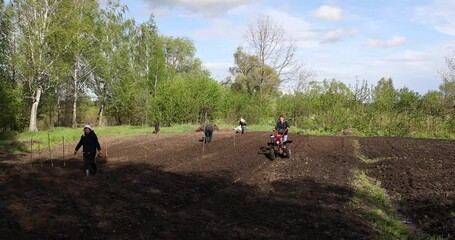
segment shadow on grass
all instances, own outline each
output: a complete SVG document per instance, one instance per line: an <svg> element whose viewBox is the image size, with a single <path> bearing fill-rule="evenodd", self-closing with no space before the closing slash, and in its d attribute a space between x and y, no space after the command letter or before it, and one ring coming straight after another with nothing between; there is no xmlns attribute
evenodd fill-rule
<svg viewBox="0 0 455 240"><path fill-rule="evenodd" d="M15 155L12 153L22 153L27 151L27 146L23 143L19 142L17 139L17 133L13 131L8 131L6 132L0 132L0 161L7 160L15 160L22 156L20 155Z"/></svg>
<svg viewBox="0 0 455 240"><path fill-rule="evenodd" d="M376 232L364 223L349 207L348 203L354 194L350 189L341 186L322 184L308 178L273 182L268 192L260 191L252 186L235 182L225 173L221 172L208 175L171 173L151 165L119 165L111 164L103 165L102 173L84 178L81 160L69 159L64 168L61 161L55 159L53 168L47 163L41 168L38 162L30 166L12 167L0 164L2 171L0 190L0 235L4 239L257 239L374 239L378 237Z"/></svg>

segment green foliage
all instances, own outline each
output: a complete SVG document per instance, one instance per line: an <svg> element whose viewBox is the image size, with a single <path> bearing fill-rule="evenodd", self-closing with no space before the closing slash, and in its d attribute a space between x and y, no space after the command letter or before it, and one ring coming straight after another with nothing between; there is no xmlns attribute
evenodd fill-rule
<svg viewBox="0 0 455 240"><path fill-rule="evenodd" d="M22 87L15 82L11 74L11 54L10 39L12 28L10 19L4 7L3 0L0 3L0 129L5 130L18 130L24 128L26 123L24 111L23 95Z"/></svg>
<svg viewBox="0 0 455 240"><path fill-rule="evenodd" d="M118 0L109 0L102 9L96 0L68 1L33 1L20 0L9 2L5 9L2 1L0 12L0 103L0 129L24 129L27 116L32 123L31 107L36 107L39 127L72 126L83 123L96 124L149 126L159 122L162 127L176 124L199 123L209 120L236 124L241 117L246 119L249 125L273 126L278 115L284 115L292 126L314 133L334 133L346 129L356 129L357 134L364 136L383 136L450 137L455 135L455 63L454 56L447 58L448 71L442 74L443 82L438 91L431 91L422 95L407 88L395 89L392 78L382 78L374 85L368 85L367 81L358 81L353 88L336 79L306 82L300 79L294 92L279 93L280 84L298 74L297 62L294 58L295 46L286 44L278 39L256 39L256 33L281 30L268 19L264 19L250 29L248 40L259 40L250 43L253 51L248 52L239 47L233 55L235 64L231 69L231 77L224 83L215 82L204 67L201 60L196 57L196 49L191 39L160 35L153 17L142 23L126 18L127 7ZM40 13L51 11L47 19L24 13L29 11ZM43 92L39 102L35 94ZM260 49L270 49L261 53ZM13 38L11 32L17 33ZM283 46L278 49L273 46Z"/></svg>
<svg viewBox="0 0 455 240"><path fill-rule="evenodd" d="M238 122L240 118L244 118L248 123L253 124L269 124L273 125L278 115L277 114L276 98L272 96L262 96L254 94L253 95L228 88L223 88L223 91L221 105L222 113L221 115L223 119L229 122Z"/></svg>
<svg viewBox="0 0 455 240"><path fill-rule="evenodd" d="M216 119L220 113L220 106L222 91L218 83L204 76L197 77L186 79L177 79L168 82L163 88L158 98L152 102L151 109L151 113L159 116L159 120L168 126L174 123L196 123L205 121L207 119Z"/></svg>
<svg viewBox="0 0 455 240"><path fill-rule="evenodd" d="M377 84L374 89L373 94L373 99L374 103L373 105L377 110L382 112L395 110L394 109L397 102L397 93L393 85L393 82L391 78L388 79L382 78Z"/></svg>
<svg viewBox="0 0 455 240"><path fill-rule="evenodd" d="M256 94L260 94L261 96L265 96L277 93L280 82L279 77L275 69L268 65L264 65L260 61L257 56L246 54L240 46L234 55L234 58L236 66L229 69L231 73L234 77L234 81L231 86L232 89L238 91L245 92L251 95Z"/></svg>
<svg viewBox="0 0 455 240"><path fill-rule="evenodd" d="M381 79L376 86L369 88L366 82L352 89L337 80L318 82L308 82L303 91L282 96L277 100L278 108L293 124L308 130L315 130L322 129L326 132L335 133L344 129L356 129L359 135L366 136L407 136L416 137L420 136L433 137L448 137L454 134L455 128L454 122L448 113L448 108L445 104L445 98L441 92L435 91L429 91L426 95L421 95L405 87L398 90L393 89L393 79Z"/></svg>
<svg viewBox="0 0 455 240"><path fill-rule="evenodd" d="M21 97L22 95L22 90L19 86L15 87L9 82L4 79L0 79L0 129L5 130L22 130L26 126L27 122L25 112L23 111L24 107L24 104Z"/></svg>

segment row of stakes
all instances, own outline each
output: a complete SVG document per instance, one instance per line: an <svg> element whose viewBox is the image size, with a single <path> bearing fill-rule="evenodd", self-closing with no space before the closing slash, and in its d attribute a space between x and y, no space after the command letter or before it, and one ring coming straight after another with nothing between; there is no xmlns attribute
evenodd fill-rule
<svg viewBox="0 0 455 240"><path fill-rule="evenodd" d="M65 151L65 138L66 137L62 136L62 154L63 166L66 166ZM52 153L50 143L50 136L48 132L48 142L49 160L51 161L51 165L53 168L54 164L52 157ZM31 138L30 141L30 161L32 165L33 163L33 138ZM41 157L41 147L39 141L38 143L38 159L40 160L40 164L42 168L43 166L43 160ZM105 147L105 153L107 157L107 144Z"/></svg>
<svg viewBox="0 0 455 240"><path fill-rule="evenodd" d="M63 166L66 166L65 153L65 139L63 135L62 138L62 154ZM54 165L53 160L51 156L52 155L50 143L50 135L48 132L48 143L49 159L51 162L51 166L53 167ZM30 161L32 165L33 163L33 138L31 138L30 141ZM41 149L39 141L38 144L38 159L39 157L41 167L43 167L43 160L41 157ZM202 155L204 154L205 148L205 140L203 137L202 151ZM235 140L235 135L234 133L233 140L234 146L236 145ZM105 147L105 153L107 156L107 144Z"/></svg>

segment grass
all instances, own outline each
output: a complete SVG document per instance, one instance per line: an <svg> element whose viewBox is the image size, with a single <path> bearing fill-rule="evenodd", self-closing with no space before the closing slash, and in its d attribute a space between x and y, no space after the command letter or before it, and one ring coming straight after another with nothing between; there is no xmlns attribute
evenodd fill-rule
<svg viewBox="0 0 455 240"><path fill-rule="evenodd" d="M13 132L4 132L0 134L0 150L15 153L19 153L30 150L30 141L33 141L33 150L42 149L48 147L48 145L53 146L62 143L64 139L65 143L78 141L83 133L82 128L52 128L36 132L25 132L21 133ZM94 127L95 132L99 135L117 135L140 134L152 134L154 129L150 127L133 126L125 125L123 126L110 126ZM161 128L161 133L180 133L189 132L197 128L197 125L186 124L182 125L177 125L170 127L165 127Z"/></svg>
<svg viewBox="0 0 455 240"><path fill-rule="evenodd" d="M352 202L357 208L361 210L362 214L367 221L376 229L382 233L382 239L411 239L414 237L410 229L401 222L391 204L391 198L381 186L380 182L367 176L365 172L356 170L353 177L352 186L356 193Z"/></svg>
<svg viewBox="0 0 455 240"><path fill-rule="evenodd" d="M361 162L369 164L375 163L379 161L381 160L379 159L370 159L366 157L366 156L361 153L361 146L359 141L355 139L351 141L353 142L352 143L354 148L354 156L360 160Z"/></svg>

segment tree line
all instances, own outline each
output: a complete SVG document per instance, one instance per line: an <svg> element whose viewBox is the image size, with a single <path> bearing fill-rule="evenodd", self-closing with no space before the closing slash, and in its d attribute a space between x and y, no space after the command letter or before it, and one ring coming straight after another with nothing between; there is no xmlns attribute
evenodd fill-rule
<svg viewBox="0 0 455 240"><path fill-rule="evenodd" d="M241 116L251 124L273 124L279 114L285 115L292 125L305 129L334 132L349 128L353 128L367 135L389 135L410 136L418 134L442 135L452 133L455 129L455 66L454 57L447 57L448 70L442 73L443 82L438 90L430 91L423 95L407 88L395 89L392 79L381 78L375 85L359 80L355 86L349 86L338 80L313 81L313 76L296 57L297 46L288 39L283 29L268 17L261 18L249 26L245 35L245 44L233 53L233 65L230 69L230 76L223 81L215 81L204 67L201 60L195 57L196 49L193 42L187 38L160 35L158 28L152 16L148 21L140 23L125 17L127 8L117 0L110 0L101 7L98 0L13 0L6 3L0 0L0 128L4 130L21 130L36 131L40 128L63 126L76 127L81 123L119 125L123 124L138 125L197 123L213 120L235 124ZM283 92L283 84L293 87Z"/></svg>

